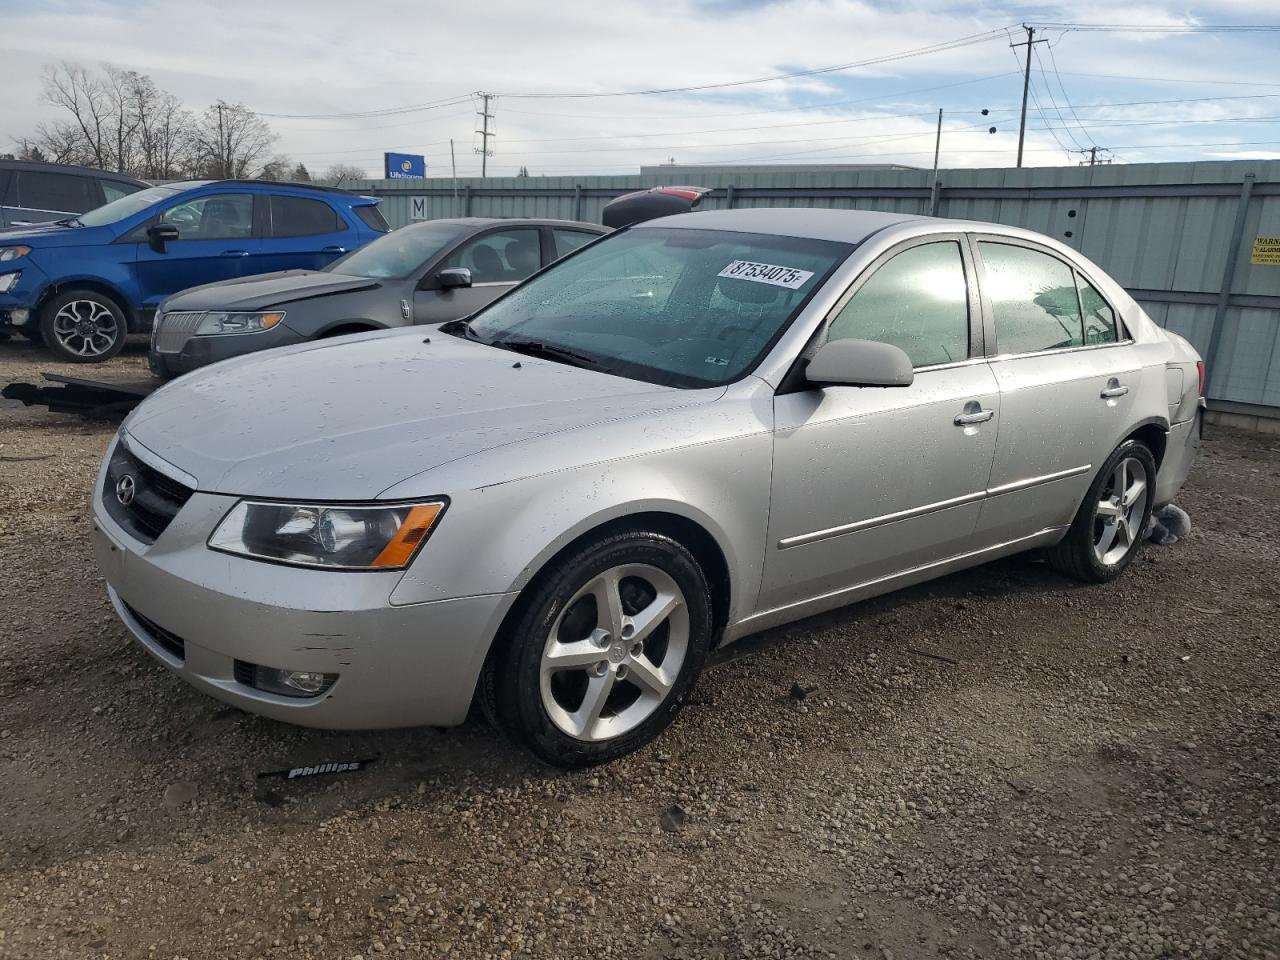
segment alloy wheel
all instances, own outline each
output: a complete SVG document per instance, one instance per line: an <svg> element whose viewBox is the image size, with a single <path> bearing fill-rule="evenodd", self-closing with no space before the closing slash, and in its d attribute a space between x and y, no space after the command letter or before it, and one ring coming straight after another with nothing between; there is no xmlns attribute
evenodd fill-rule
<svg viewBox="0 0 1280 960"><path fill-rule="evenodd" d="M1103 487L1095 510L1093 548L1095 556L1099 562L1109 566L1119 563L1143 534L1142 526L1149 496L1149 479L1145 466L1136 458L1126 457L1118 462Z"/></svg>
<svg viewBox="0 0 1280 960"><path fill-rule="evenodd" d="M678 679L690 645L689 610L683 593L673 578L659 568L646 564L629 564L612 567L590 579L571 598L552 625L543 650L540 667L540 688L543 707L553 724L563 733L580 740L593 742L611 739L636 728L662 706Z"/></svg>
<svg viewBox="0 0 1280 960"><path fill-rule="evenodd" d="M93 300L74 300L63 305L54 316L52 327L54 336L68 352L84 357L96 357L109 353L119 334L119 328L116 318L104 304Z"/></svg>

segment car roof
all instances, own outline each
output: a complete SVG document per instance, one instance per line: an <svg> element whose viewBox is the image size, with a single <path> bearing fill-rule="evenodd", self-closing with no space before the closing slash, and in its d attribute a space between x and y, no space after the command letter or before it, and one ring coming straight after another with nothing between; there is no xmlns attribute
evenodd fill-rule
<svg viewBox="0 0 1280 960"><path fill-rule="evenodd" d="M467 229L478 230L503 225L536 227L540 226L561 227L577 229L585 229L600 233L610 232L608 228L598 224L581 221L541 218L525 218L521 217L503 218L464 217L460 218L443 218L414 222L399 229L407 229L419 225L446 225L457 226L460 230Z"/></svg>
<svg viewBox="0 0 1280 960"><path fill-rule="evenodd" d="M74 175L94 177L146 187L152 185L145 181L120 173L96 169L77 165L56 163L47 161L17 160L0 159L0 170L34 171L39 172L62 172Z"/></svg>
<svg viewBox="0 0 1280 960"><path fill-rule="evenodd" d="M879 230L901 223L930 220L922 216L874 211L803 208L746 208L742 209L696 211L664 217L636 224L635 229L657 226L687 229L704 229L779 235L851 243L858 243Z"/></svg>

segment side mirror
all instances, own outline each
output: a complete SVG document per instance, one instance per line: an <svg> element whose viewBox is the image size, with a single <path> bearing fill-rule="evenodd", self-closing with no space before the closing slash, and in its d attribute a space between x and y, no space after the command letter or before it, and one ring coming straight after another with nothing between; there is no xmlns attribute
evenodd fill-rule
<svg viewBox="0 0 1280 960"><path fill-rule="evenodd" d="M152 248L159 252L164 252L167 243L177 240L180 235L178 227L172 223L160 222L148 228L147 233Z"/></svg>
<svg viewBox="0 0 1280 960"><path fill-rule="evenodd" d="M806 381L815 386L904 387L912 384L914 375L911 359L903 350L896 346L880 342L854 339L843 339L828 342L820 347L805 369Z"/></svg>
<svg viewBox="0 0 1280 960"><path fill-rule="evenodd" d="M471 287L473 283L471 272L468 268L451 268L440 271L435 277L441 289L446 290Z"/></svg>

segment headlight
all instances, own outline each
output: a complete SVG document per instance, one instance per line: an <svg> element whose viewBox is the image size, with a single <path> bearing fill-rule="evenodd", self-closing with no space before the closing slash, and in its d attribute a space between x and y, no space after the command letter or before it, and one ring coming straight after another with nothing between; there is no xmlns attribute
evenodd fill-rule
<svg viewBox="0 0 1280 960"><path fill-rule="evenodd" d="M20 276L20 272L13 272L11 273L0 274L0 293L7 293L16 285Z"/></svg>
<svg viewBox="0 0 1280 960"><path fill-rule="evenodd" d="M436 500L413 504L361 506L271 503L245 500L237 504L223 519L208 541L210 549L249 557L295 565L351 570L390 570L406 568L443 513L448 501Z"/></svg>
<svg viewBox="0 0 1280 960"><path fill-rule="evenodd" d="M261 332L272 328L281 322L285 316L284 311L276 312L211 312L206 315L197 328L195 336Z"/></svg>
<svg viewBox="0 0 1280 960"><path fill-rule="evenodd" d="M25 256L30 253L31 247L24 245L16 245L14 246L6 246L0 247L0 263L18 259Z"/></svg>

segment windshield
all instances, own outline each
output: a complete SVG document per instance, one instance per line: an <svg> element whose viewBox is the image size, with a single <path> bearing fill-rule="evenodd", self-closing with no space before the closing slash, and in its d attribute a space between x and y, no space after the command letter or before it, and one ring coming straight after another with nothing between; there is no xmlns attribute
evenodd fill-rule
<svg viewBox="0 0 1280 960"><path fill-rule="evenodd" d="M730 382L750 372L832 271L854 248L849 244L781 236L658 227L633 228L588 247L523 284L473 318L468 327L473 335L496 345L525 346L531 343L588 358L595 368L656 383L684 387L706 387Z"/></svg>
<svg viewBox="0 0 1280 960"><path fill-rule="evenodd" d="M463 228L453 225L427 223L405 227L378 238L329 265L326 269L339 274L378 279L400 279L409 277L424 264L461 235Z"/></svg>
<svg viewBox="0 0 1280 960"><path fill-rule="evenodd" d="M152 187L127 195L81 215L77 219L83 226L94 227L116 223L134 215L163 200L171 199L178 191L165 187Z"/></svg>

